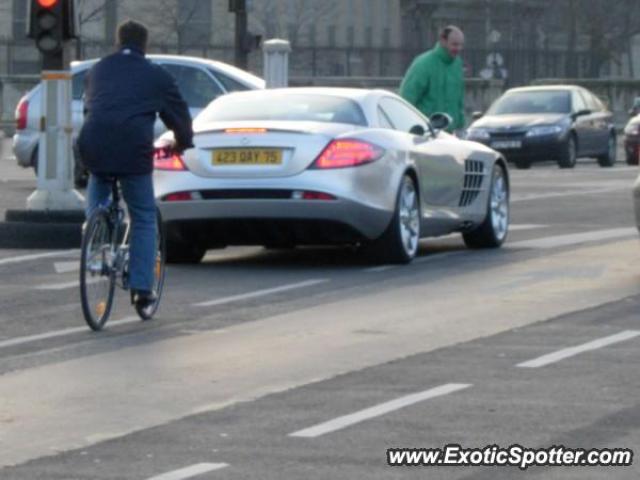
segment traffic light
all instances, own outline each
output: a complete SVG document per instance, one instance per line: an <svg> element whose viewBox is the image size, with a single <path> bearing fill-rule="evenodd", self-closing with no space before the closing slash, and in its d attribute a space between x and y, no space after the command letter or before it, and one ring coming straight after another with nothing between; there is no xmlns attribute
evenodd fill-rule
<svg viewBox="0 0 640 480"><path fill-rule="evenodd" d="M37 48L45 55L50 55L58 53L62 50L63 42L76 37L76 13L73 0L31 0L29 3L29 16L27 37L35 39Z"/></svg>
<svg viewBox="0 0 640 480"><path fill-rule="evenodd" d="M246 12L246 0L229 0L229 12L238 13L242 13Z"/></svg>

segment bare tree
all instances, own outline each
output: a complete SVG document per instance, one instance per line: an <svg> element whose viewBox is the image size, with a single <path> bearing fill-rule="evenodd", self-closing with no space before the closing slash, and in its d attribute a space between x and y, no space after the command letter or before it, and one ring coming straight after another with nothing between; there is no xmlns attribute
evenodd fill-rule
<svg viewBox="0 0 640 480"><path fill-rule="evenodd" d="M640 3L636 0L564 0L565 14L565 21L569 22L570 28L567 45L567 50L570 60L569 73L577 73L577 67L573 64L577 48L578 36L583 33L588 39L589 67L587 73L590 77L598 77L604 66L611 62L620 63L625 55L630 55L630 41L632 37L640 33L640 22L635 21L640 14Z"/></svg>
<svg viewBox="0 0 640 480"><path fill-rule="evenodd" d="M205 2L211 0L160 0L155 3L155 8L151 17L154 23L162 32L166 34L166 39L177 43L178 53L182 53L189 48L196 44L209 43L209 36L204 43L202 37L194 34L194 24L198 19L201 13L201 8L206 7ZM211 32L205 32L209 35Z"/></svg>
<svg viewBox="0 0 640 480"><path fill-rule="evenodd" d="M334 0L325 0L321 1L315 0L262 0L258 2L252 2L252 7L249 13L251 29L267 38L287 38L294 46L299 43L303 32L311 32L314 24L327 18L338 10L338 2ZM283 23L282 19L286 19Z"/></svg>
<svg viewBox="0 0 640 480"><path fill-rule="evenodd" d="M104 20L109 7L117 8L117 4L121 0L76 0L75 4L78 14L78 29L76 43L76 58L81 58L83 53L83 44L86 37L86 29L89 25L105 21Z"/></svg>

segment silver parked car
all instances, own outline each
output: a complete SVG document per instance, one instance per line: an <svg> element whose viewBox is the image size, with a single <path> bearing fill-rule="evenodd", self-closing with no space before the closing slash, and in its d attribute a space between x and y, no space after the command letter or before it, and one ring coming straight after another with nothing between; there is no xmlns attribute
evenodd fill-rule
<svg viewBox="0 0 640 480"><path fill-rule="evenodd" d="M155 155L155 192L167 231L168 261L199 262L207 249L232 245L258 245L288 247L304 244L359 244L373 249L387 262L410 262L417 253L419 238L461 232L468 247L498 247L506 240L509 222L509 180L506 162L499 153L478 143L460 140L443 131L450 119L441 113L429 120L397 95L381 90L318 88L293 88L229 94L212 102L194 121L194 147L181 155L172 150L171 131L157 139Z"/></svg>
<svg viewBox="0 0 640 480"><path fill-rule="evenodd" d="M193 118L215 98L229 92L264 88L264 81L256 76L225 63L201 58L166 55L146 55L151 61L164 67L173 75L183 96L188 104ZM41 114L41 85L39 84L21 99L16 109L16 132L13 138L13 150L18 164L24 167L34 167L37 171L37 150L39 135L39 121ZM74 144L83 120L83 105L84 81L86 73L99 59L77 62L72 62L72 116ZM82 168L76 168L76 183L82 183L83 172ZM155 127L157 137L164 131L164 125L158 120ZM80 165L76 157L76 166Z"/></svg>

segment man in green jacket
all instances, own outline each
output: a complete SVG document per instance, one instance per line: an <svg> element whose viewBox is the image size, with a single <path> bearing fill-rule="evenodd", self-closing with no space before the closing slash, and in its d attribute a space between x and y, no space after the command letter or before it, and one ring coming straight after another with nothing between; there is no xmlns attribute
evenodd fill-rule
<svg viewBox="0 0 640 480"><path fill-rule="evenodd" d="M447 130L452 131L463 129L465 125L464 110L464 81L463 64L459 55L464 45L464 34L457 26L447 26L440 33L439 41L434 48L416 57L405 75L400 87L400 95L420 111L427 117L435 113L442 112L449 114L454 120Z"/></svg>

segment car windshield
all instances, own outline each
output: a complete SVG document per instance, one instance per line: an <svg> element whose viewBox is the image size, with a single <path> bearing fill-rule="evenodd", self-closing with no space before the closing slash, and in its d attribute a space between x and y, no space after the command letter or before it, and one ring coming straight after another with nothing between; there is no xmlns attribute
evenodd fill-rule
<svg viewBox="0 0 640 480"><path fill-rule="evenodd" d="M571 112L570 91L530 91L528 92L519 92L509 93L497 100L487 112L490 115L525 114L543 114L547 113L558 114L566 114Z"/></svg>
<svg viewBox="0 0 640 480"><path fill-rule="evenodd" d="M354 101L343 97L315 94L288 94L269 92L269 95L228 95L220 98L210 104L197 118L198 123L225 121L304 121L353 124L366 127L367 122L360 106Z"/></svg>

